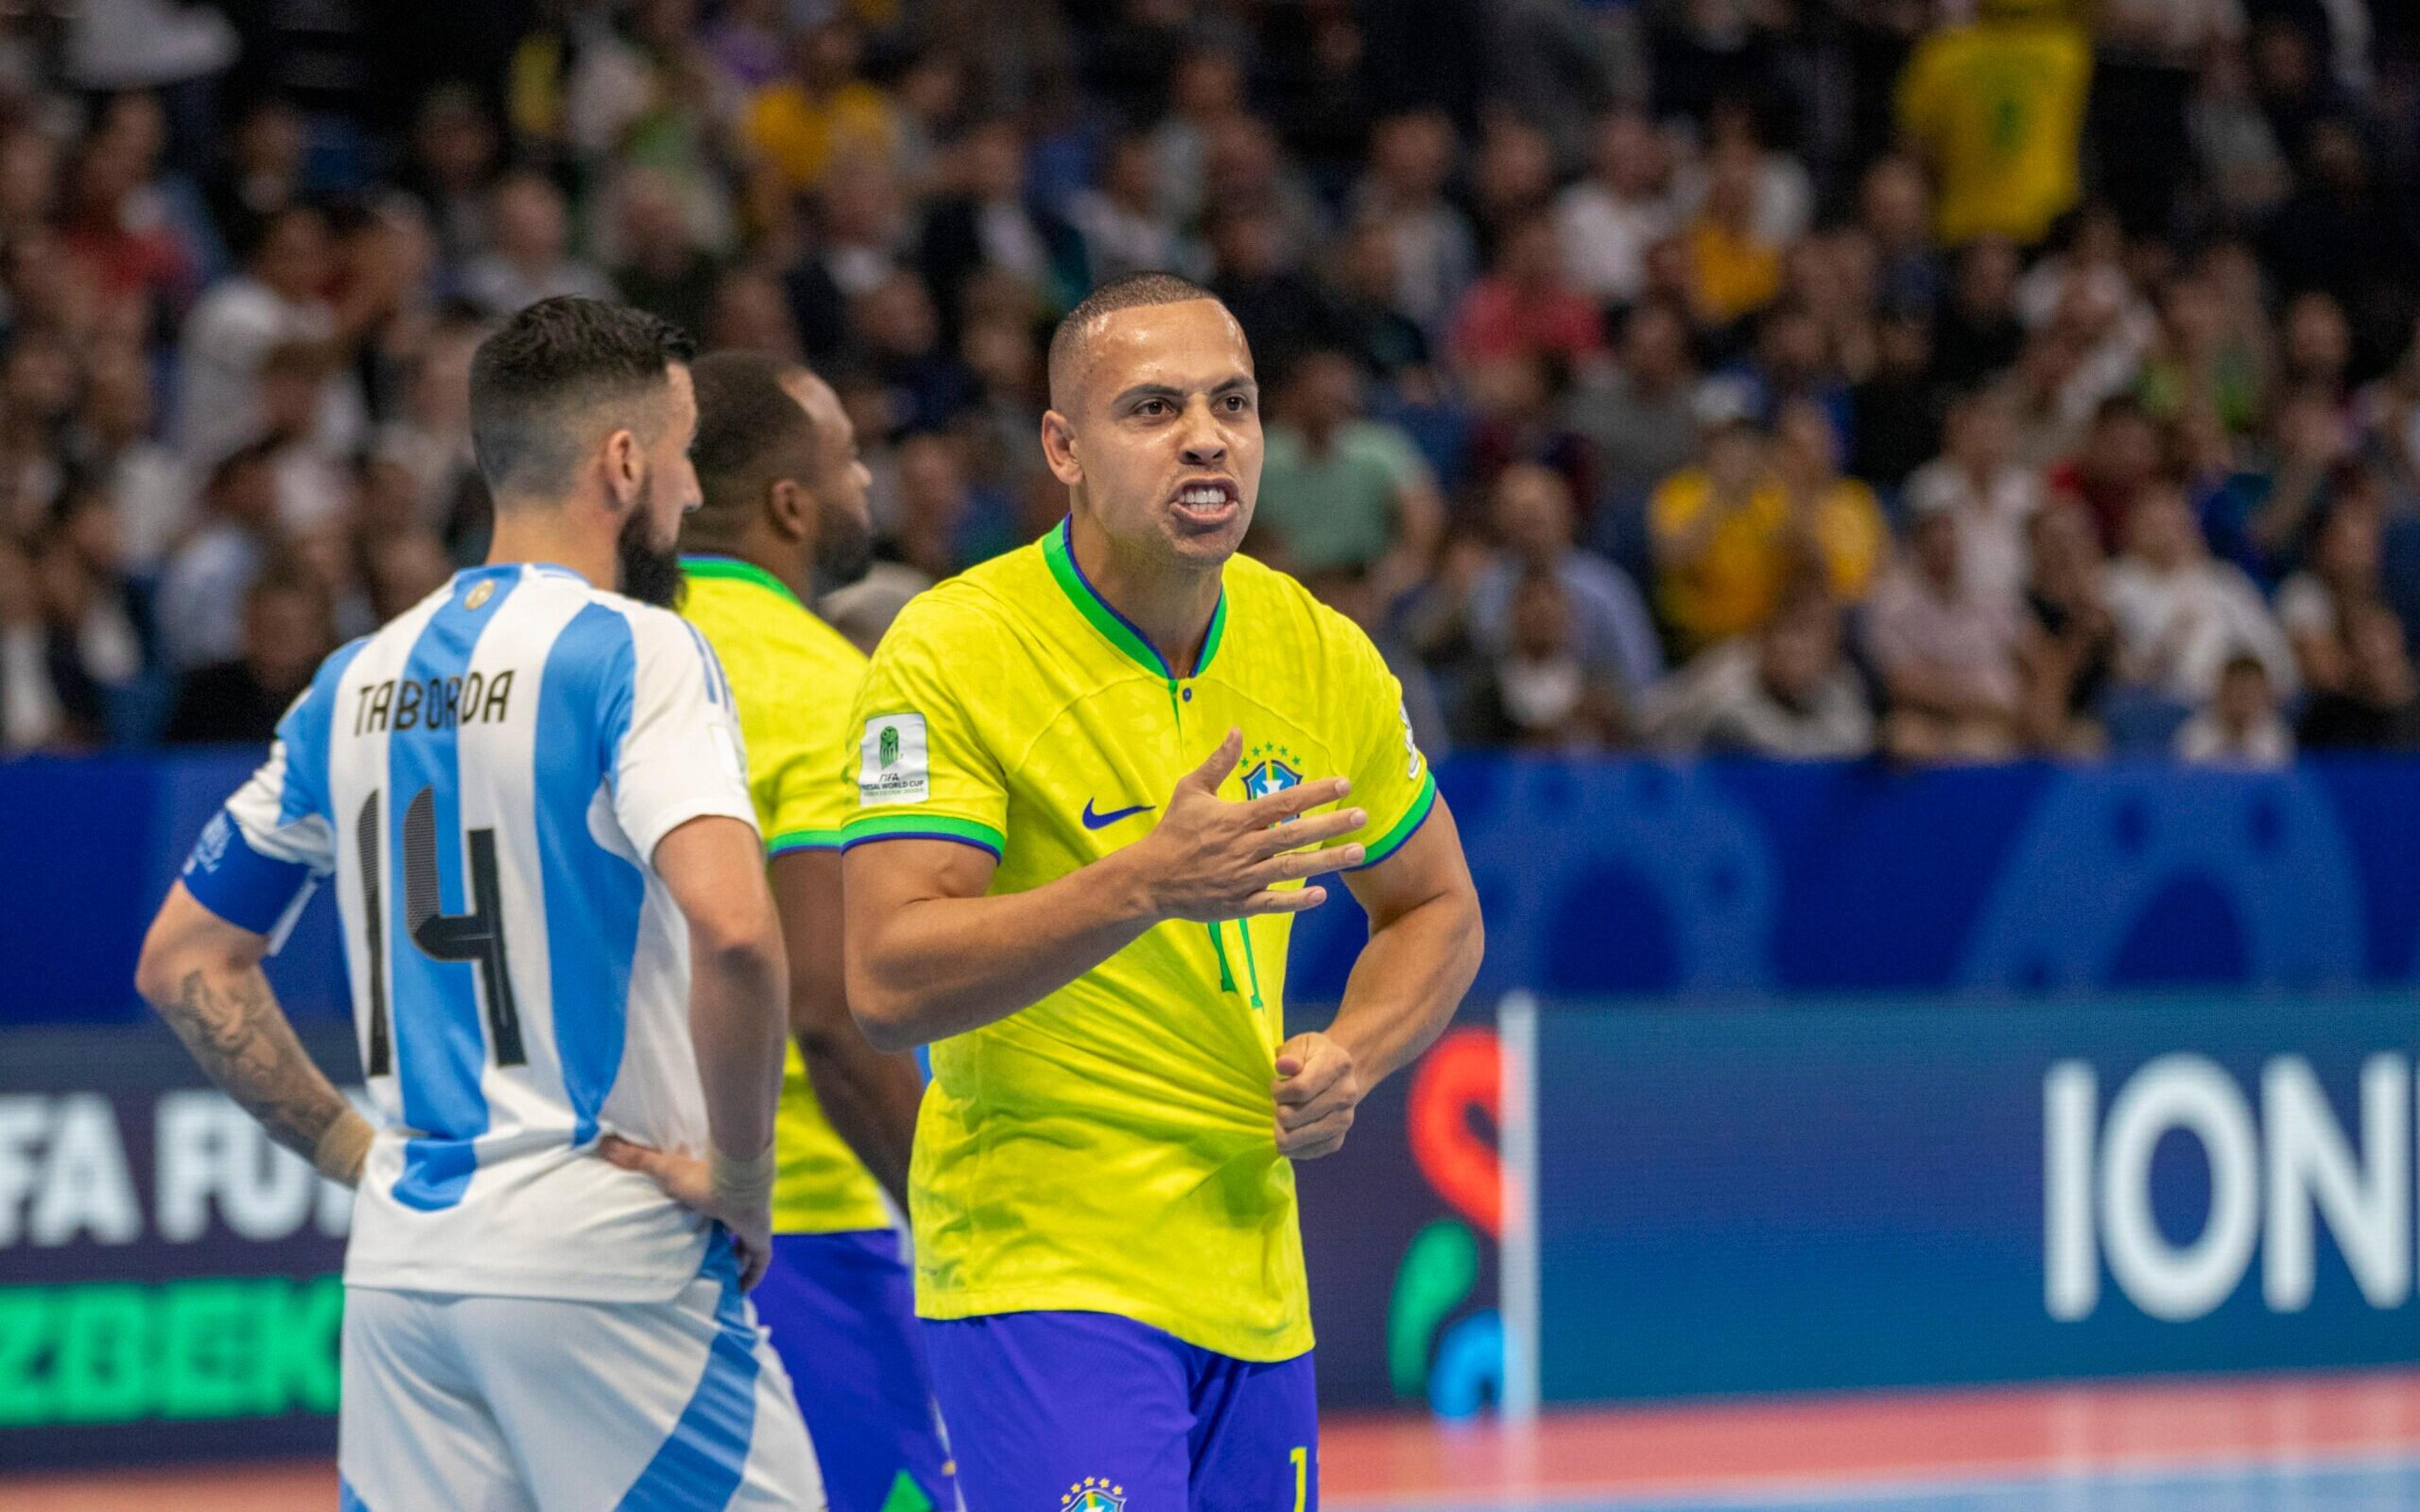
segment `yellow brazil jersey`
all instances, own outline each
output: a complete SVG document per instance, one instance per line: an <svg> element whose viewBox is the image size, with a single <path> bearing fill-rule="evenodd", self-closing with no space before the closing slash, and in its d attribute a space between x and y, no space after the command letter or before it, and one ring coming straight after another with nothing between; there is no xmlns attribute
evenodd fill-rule
<svg viewBox="0 0 2420 1512"><path fill-rule="evenodd" d="M1985 22L1934 33L1917 45L1897 86L1900 127L1922 144L1940 179L1935 228L1942 242L1956 245L1987 235L2004 235L2024 246L2041 239L2079 196L2078 148L2093 69L2091 43L2084 26L2059 18L2056 7L2043 6L2035 17Z"/></svg>
<svg viewBox="0 0 2420 1512"><path fill-rule="evenodd" d="M1001 1022L935 1043L910 1175L920 1314L945 1319L1027 1310L1095 1310L1131 1318L1211 1350L1256 1362L1293 1358L1313 1344L1292 1172L1273 1141L1273 1054L1281 1041L1289 916L1157 925L1078 980ZM1435 783L1404 719L1399 686L1365 635L1284 576L1248 558L1233 558L1192 677L1179 677L1083 578L1063 525L1041 541L987 563L910 601L877 649L859 707L859 813L845 827L845 844L908 836L957 840L995 853L994 894L1034 888L1146 835L1178 779L1203 763L1232 727L1243 732L1244 754L1223 795L1236 799L1333 775L1352 779L1351 804L1368 810L1368 865L1394 852L1431 811Z"/></svg>
<svg viewBox="0 0 2420 1512"><path fill-rule="evenodd" d="M688 557L683 563L689 585L681 611L710 640L727 674L748 753L750 786L769 856L807 847L835 848L856 801L855 786L839 773L840 752L855 748L849 714L865 674L866 659L850 642L807 609L780 579L752 564L723 557ZM892 1221L877 1183L821 1114L795 1042L788 1045L776 1140L778 1165L773 1211L776 1232L820 1233L888 1228Z"/></svg>

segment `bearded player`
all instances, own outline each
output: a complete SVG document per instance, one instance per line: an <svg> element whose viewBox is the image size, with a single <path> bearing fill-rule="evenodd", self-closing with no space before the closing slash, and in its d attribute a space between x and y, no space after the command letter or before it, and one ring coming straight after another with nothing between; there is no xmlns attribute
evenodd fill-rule
<svg viewBox="0 0 2420 1512"><path fill-rule="evenodd" d="M843 998L839 831L855 808L855 786L843 776L842 756L855 745L849 715L865 672L866 656L806 607L818 588L857 579L871 561L867 479L847 414L824 380L757 352L722 351L692 365L700 424L691 450L704 502L682 521L683 614L707 636L727 673L748 751L749 781L766 842L767 871L785 936L792 1039L777 1123L772 1263L752 1300L792 1379L820 1461L832 1512L923 1512L957 1504L913 1312L911 1283L885 1192L905 1211L908 1157L923 1079L911 1057L876 1053L854 1024ZM627 1147L613 1157L677 1179L680 1157Z"/></svg>
<svg viewBox="0 0 2420 1512"><path fill-rule="evenodd" d="M910 1177L919 1314L970 1506L1265 1512L1317 1505L1313 1345L1291 1163L1338 1149L1366 1092L1433 1041L1472 980L1482 950L1481 916L1454 825L1402 715L1400 688L1365 635L1284 576L1236 553L1250 521L1264 455L1257 383L1242 331L1214 296L1181 278L1144 273L1107 284L1071 313L1053 338L1043 451L1071 498L1071 517L1043 539L942 584L908 605L876 651L859 706L858 809L843 836L848 1003L877 1047L931 1043L934 1079L922 1106ZM1282 996L1292 916L1317 905L1339 872L1370 916L1371 934L1327 1030L1287 1035Z"/></svg>

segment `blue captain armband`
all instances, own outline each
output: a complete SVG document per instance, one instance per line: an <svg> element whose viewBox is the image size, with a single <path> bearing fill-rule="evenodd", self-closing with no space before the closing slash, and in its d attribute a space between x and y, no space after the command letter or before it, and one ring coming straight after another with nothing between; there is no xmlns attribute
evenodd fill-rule
<svg viewBox="0 0 2420 1512"><path fill-rule="evenodd" d="M223 808L204 827L179 875L189 892L212 913L230 923L280 942L317 880L308 863L285 860L255 849L230 813Z"/></svg>

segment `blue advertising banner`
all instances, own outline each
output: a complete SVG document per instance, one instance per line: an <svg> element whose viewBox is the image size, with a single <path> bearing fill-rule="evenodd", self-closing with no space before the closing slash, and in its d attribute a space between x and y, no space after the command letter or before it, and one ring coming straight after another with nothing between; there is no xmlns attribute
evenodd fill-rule
<svg viewBox="0 0 2420 1512"><path fill-rule="evenodd" d="M1949 1002L1684 1012L1546 1008L1538 1016L1536 1075L1541 1386L1547 1401L2180 1371L2348 1365L2420 1358L2420 1307L2413 1306L2413 1058L2420 1028L2408 995L2272 999L2205 997L1987 1011Z"/></svg>
<svg viewBox="0 0 2420 1512"><path fill-rule="evenodd" d="M1869 993L1957 993L1990 998L2222 985L2302 991L2420 982L2420 848L2409 842L2420 800L2420 760L2314 761L2277 774L2188 771L2164 765L2021 766L1909 772L1883 765L1553 760L1478 755L1438 768L1488 911L1489 954L1476 992L1486 1000L1512 989L1712 1001ZM0 1023L134 1022L145 1015L129 979L143 928L205 821L252 767L256 752L0 763L0 958L11 965ZM309 906L271 976L296 1018L342 1018L346 994L330 903ZM1367 923L1342 888L1296 924L1289 986L1299 1002L1336 1001Z"/></svg>
<svg viewBox="0 0 2420 1512"><path fill-rule="evenodd" d="M340 1269L352 1196L270 1141L252 1119L204 1079L180 1042L158 1026L0 1033L0 1467L333 1449L342 1292ZM340 1030L308 1035L310 1051L341 1085L359 1079L350 1036Z"/></svg>

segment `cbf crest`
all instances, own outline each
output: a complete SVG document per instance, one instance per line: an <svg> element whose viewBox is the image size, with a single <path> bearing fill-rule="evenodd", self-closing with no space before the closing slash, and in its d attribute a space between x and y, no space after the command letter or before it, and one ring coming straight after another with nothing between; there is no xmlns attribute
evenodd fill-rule
<svg viewBox="0 0 2420 1512"><path fill-rule="evenodd" d="M1113 1485L1107 1477L1086 1477L1082 1482L1073 1485L1062 1500L1062 1512L1124 1512L1127 1501L1122 1486Z"/></svg>
<svg viewBox="0 0 2420 1512"><path fill-rule="evenodd" d="M1302 761L1296 753L1276 742L1264 742L1253 746L1247 751L1244 787L1248 798L1257 799L1297 786L1304 780Z"/></svg>

